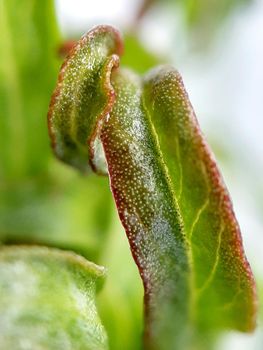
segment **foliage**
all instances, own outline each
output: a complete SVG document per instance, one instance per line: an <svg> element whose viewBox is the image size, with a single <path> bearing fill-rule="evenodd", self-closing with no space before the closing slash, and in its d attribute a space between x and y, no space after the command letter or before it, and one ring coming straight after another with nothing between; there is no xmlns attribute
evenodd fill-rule
<svg viewBox="0 0 263 350"><path fill-rule="evenodd" d="M249 331L254 328L255 301L254 281L248 264L244 256L239 228L235 218L230 200L212 155L201 134L193 111L179 74L171 67L156 68L141 79L131 71L118 69L120 55L123 49L119 34L112 27L100 26L85 34L72 50L63 65L51 100L49 112L49 128L54 152L61 160L86 173L90 167L99 174L103 173L107 164L112 190L122 223L125 228L134 258L138 266L145 287L145 314L146 320L145 343L148 349L184 348L190 349L197 334L203 334L219 328L228 328ZM105 152L106 162L102 159Z"/></svg>
<svg viewBox="0 0 263 350"><path fill-rule="evenodd" d="M95 291L104 275L104 269L89 262L75 254L47 248L14 247L2 249L0 253L0 270L1 276L0 285L1 299L0 303L1 319L1 325L0 344L2 349L16 349L20 348L35 349L61 349L66 346L73 349L102 350L107 349L107 338L98 316L95 304Z"/></svg>
<svg viewBox="0 0 263 350"><path fill-rule="evenodd" d="M108 278L97 299L100 317L108 335L109 348L114 349L139 349L141 345L142 321L142 288L112 202L107 178L91 175L84 177L54 160L50 150L45 117L61 60L58 54L62 39L57 27L53 1L20 0L0 0L0 105L1 148L0 153L0 241L9 247L0 249L1 322L0 347L22 349L29 340L34 348L64 347L67 342L69 348L100 348L94 337L98 333L102 349L107 348L105 332L97 316L95 305L95 274L101 274L101 269L73 254L52 248L39 248L35 244L75 251L90 260L108 267ZM183 125L174 123L172 109L178 109L188 118L192 111L186 96L182 100L164 95L159 107L161 92L174 84L180 95L185 93L180 78L172 68L156 71L143 78L121 69L111 73L111 66L117 66L118 57L110 55L121 54L120 41L116 44L112 39L112 49L106 54L108 42L102 42L95 58L97 66L91 70L90 100L81 106L90 112L89 133L96 129L94 142L97 161L101 146L97 128L101 129L110 171L112 189L125 227L146 288L147 330L146 345L152 348L154 341L160 349L169 347L171 343L180 344L180 348L192 346L208 348L211 335L219 328L230 327L246 331L253 328L254 314L252 277L242 251L239 233L234 216L229 218L229 229L218 231L221 218L227 222L227 214L232 213L227 194L220 180L208 196L211 207L205 209L204 214L209 220L199 220L193 240L189 239L190 227L204 197L206 180L213 182L208 173L212 163L202 161L200 145L195 149L195 141L202 143L204 139L193 136L196 124ZM157 64L160 59L147 52L134 35L126 35L126 52L121 63L141 73ZM93 148L86 148L87 130L82 124L73 140L78 142L81 165L84 156L86 169ZM131 170L131 176L125 177L117 162L126 153L125 168ZM107 112L111 112L111 117L104 126L97 122L98 105L101 110L101 121ZM236 301L229 305L227 313L220 314L220 307L232 298ZM172 162L178 153L191 156L180 163ZM184 171L184 183L179 197L178 186L180 171ZM199 238L209 225L211 229L209 240ZM70 144L71 163L76 161L76 153ZM139 232L149 232L150 239L144 242ZM98 332L85 333L82 329L95 326ZM195 316L191 315L193 295L196 300ZM103 170L103 156L98 163L92 165ZM140 215L146 205L151 215ZM185 142L188 131L191 135L188 149ZM200 297L197 289L202 285L206 287ZM142 200L141 205L134 194L135 189ZM222 204L216 194L227 197ZM172 136L178 133L176 144L172 143ZM138 219L142 220L138 227L131 224ZM189 194L188 187L193 185L196 190ZM134 201L131 209L126 205L130 200ZM204 153L210 159L209 152L205 146ZM31 331L38 324L40 332ZM111 102L108 94L111 79ZM87 88L87 81L83 80L82 88ZM164 237L163 241L158 240L157 233ZM175 325L174 314L180 315ZM225 245L218 245L224 236ZM65 142L72 140L69 132ZM75 66L78 75L81 64ZM149 179L149 174L153 174L153 184ZM203 343L204 333L209 343ZM88 72L82 66L85 78ZM177 288L175 278L181 281ZM87 304L92 312L86 313ZM105 77L108 85L102 86ZM168 117L164 124L159 120ZM155 105L160 111L155 115ZM125 217L126 209L132 210ZM98 68L102 76L98 80ZM89 45L84 48L93 52ZM147 284L149 274L152 282ZM135 119L131 125L131 114Z"/></svg>

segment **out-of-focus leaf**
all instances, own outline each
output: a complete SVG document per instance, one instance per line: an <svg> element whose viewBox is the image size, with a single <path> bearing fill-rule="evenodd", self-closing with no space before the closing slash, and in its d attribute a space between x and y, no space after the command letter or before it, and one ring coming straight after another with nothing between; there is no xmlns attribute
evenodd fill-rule
<svg viewBox="0 0 263 350"><path fill-rule="evenodd" d="M124 53L121 59L121 65L126 66L130 68L139 73L144 73L152 67L160 63L161 59L156 55L146 49L137 36L133 33L128 33L124 36L125 48Z"/></svg>
<svg viewBox="0 0 263 350"><path fill-rule="evenodd" d="M146 321L145 342L148 349L192 348L197 334L208 334L219 329L234 329L251 332L255 325L255 294L253 277L243 251L240 233L229 196L210 150L204 140L179 74L171 67L158 68L142 79L130 71L114 69L110 62L115 52L111 50L120 46L119 37L112 27L96 27L84 37L63 66L58 85L52 98L49 115L49 125L55 152L64 161L83 169L89 156L94 164L97 154L90 151L94 146L93 142L84 149L86 143L99 137L105 152L112 190L121 220L126 230L134 258L138 266L144 284ZM98 114L90 107L92 93L98 96L94 99ZM87 100L91 115L81 112ZM87 79L91 77L99 79L91 84ZM98 63L93 59L99 56ZM116 40L115 47L111 40ZM74 91L73 96L67 92ZM77 162L73 161L75 153Z"/></svg>
<svg viewBox="0 0 263 350"><path fill-rule="evenodd" d="M214 26L219 24L221 20L225 18L233 9L238 8L246 3L252 2L249 0L223 0L219 1L215 0L203 0L199 1L193 0L167 0L174 3L178 2L184 11L186 20L191 27L203 27L203 29L210 29Z"/></svg>
<svg viewBox="0 0 263 350"><path fill-rule="evenodd" d="M45 172L50 155L48 147L48 138L45 129L45 116L47 108L49 95L53 86L59 62L56 56L56 50L60 40L56 24L53 1L49 0L41 2L34 0L0 0L0 29L1 33L0 44L0 126L1 133L0 148L0 179L11 182L26 176L35 176Z"/></svg>
<svg viewBox="0 0 263 350"><path fill-rule="evenodd" d="M107 266L107 280L101 292L98 296L98 309L103 324L108 334L109 348L115 350L138 350L142 349L143 318L143 286L138 274L137 268L133 261L123 227L118 219L116 209L113 214L112 221L109 232L100 261L101 264Z"/></svg>
<svg viewBox="0 0 263 350"><path fill-rule="evenodd" d="M236 9L240 9L243 5L251 3L251 0L176 0L144 0L138 12L137 19L139 20L155 5L162 7L168 6L169 11L175 13L179 11L182 15L185 22L194 39L198 41L198 43L204 44L207 40L211 38L215 31L223 21L225 19Z"/></svg>
<svg viewBox="0 0 263 350"><path fill-rule="evenodd" d="M100 254L103 254L103 249L108 233L108 227L110 223L113 205L107 179L102 177L90 176L88 180L75 174L64 167L54 167L55 173L58 178L57 180L49 179L36 179L33 181L28 180L21 183L6 185L5 190L1 192L0 209L0 242L7 244L38 244L51 246L75 251L98 263Z"/></svg>
<svg viewBox="0 0 263 350"><path fill-rule="evenodd" d="M1 349L48 349L81 349L92 350L107 349L107 338L96 309L95 300L96 286L100 285L105 272L103 268L87 261L83 258L74 254L53 249L34 247L10 247L0 249L0 296L0 345Z"/></svg>
<svg viewBox="0 0 263 350"><path fill-rule="evenodd" d="M18 2L13 0L0 0L0 27L1 31L0 42L0 110L0 236L1 243L35 243L75 250L97 262L103 246L111 214L111 198L106 179L92 177L85 181L71 171L59 164L55 166L51 154L46 126L46 115L51 91L54 85L60 61L58 57L58 50L61 40L57 27L53 1L49 0L41 2L34 0L22 0Z"/></svg>

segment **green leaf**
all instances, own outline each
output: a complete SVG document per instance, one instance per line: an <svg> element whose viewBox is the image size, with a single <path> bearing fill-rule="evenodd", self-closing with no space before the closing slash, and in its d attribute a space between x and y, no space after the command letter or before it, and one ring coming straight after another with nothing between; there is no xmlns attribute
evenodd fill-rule
<svg viewBox="0 0 263 350"><path fill-rule="evenodd" d="M89 170L89 161L95 170L102 173L104 172L104 165L98 157L94 157L100 149L100 144L96 137L100 129L102 122L106 117L111 108L114 97L114 93L110 83L110 73L113 68L118 66L119 60L117 54L121 54L122 47L119 35L115 30L102 26L84 35L73 49L64 63L60 72L59 79L56 90L53 94L49 110L49 129L53 147L57 156L61 159L85 172ZM67 118L63 118L66 113ZM87 146L88 141L89 149Z"/></svg>
<svg viewBox="0 0 263 350"><path fill-rule="evenodd" d="M254 280L243 250L239 227L233 212L231 201L213 157L202 135L179 73L171 67L158 67L142 78L128 70L112 69L112 39L116 40L115 47L119 47L119 37L112 28L103 26L93 30L84 37L87 48L83 48L83 39L63 66L58 85L53 96L49 116L49 123L57 155L70 164L85 165L89 155L94 164L93 140L98 137L104 148L112 190L121 220L129 240L133 256L137 264L144 284L145 294L145 344L148 349L161 349L174 348L191 349L200 335L205 337L220 329L236 329L242 331L251 331L255 325L255 289ZM81 113L87 100L90 104L93 93L96 110L92 108L92 114ZM85 157L79 163L79 143L82 147L91 140L91 144L86 145ZM77 90L78 98L68 92ZM90 76L99 80L89 83ZM104 97L110 95L107 106ZM93 60L100 55L97 65ZM91 109L89 103L86 112ZM83 51L85 59L83 64Z"/></svg>
<svg viewBox="0 0 263 350"><path fill-rule="evenodd" d="M178 346L179 344L184 348L186 333L188 334L188 322L190 291L188 283L189 268L186 243L181 227L181 222L178 210L174 203L170 189L162 170L161 160L158 154L150 122L141 108L141 83L138 78L126 71L116 73L112 79L117 97L108 121L103 127L101 139L105 149L105 153L108 164L112 190L121 219L129 239L134 258L138 266L144 283L145 293L146 322L148 337L157 349ZM182 324L186 332L182 332ZM175 318L177 322L172 322Z"/></svg>
<svg viewBox="0 0 263 350"><path fill-rule="evenodd" d="M144 73L152 67L160 63L161 59L157 55L150 51L145 48L143 44L140 40L138 36L133 32L129 32L124 35L125 48L123 56L121 58L121 65L126 66L130 68L139 73Z"/></svg>
<svg viewBox="0 0 263 350"><path fill-rule="evenodd" d="M0 0L0 29L1 33L0 44L0 99L1 103L0 116L0 128L1 132L0 147L0 181L13 182L28 176L32 177L41 174L46 171L50 156L48 145L48 136L45 130L45 117L50 94L54 83L59 62L56 51L60 40L55 18L54 4L52 0L40 2L36 0Z"/></svg>
<svg viewBox="0 0 263 350"><path fill-rule="evenodd" d="M54 172L58 179L50 181L46 179L31 181L19 182L14 185L6 185L4 190L1 191L0 210L0 241L5 244L38 244L51 246L68 250L73 250L93 261L99 263L99 258L103 251L105 243L109 232L108 228L111 220L113 205L107 179L93 175L86 179L58 164L61 167L54 167Z"/></svg>
<svg viewBox="0 0 263 350"><path fill-rule="evenodd" d="M1 296L0 305L1 318L0 347L4 349L75 349L97 350L107 349L107 337L96 310L95 299L96 288L100 285L105 273L104 268L98 266L73 253L52 249L36 247L14 247L0 249L0 292Z"/></svg>

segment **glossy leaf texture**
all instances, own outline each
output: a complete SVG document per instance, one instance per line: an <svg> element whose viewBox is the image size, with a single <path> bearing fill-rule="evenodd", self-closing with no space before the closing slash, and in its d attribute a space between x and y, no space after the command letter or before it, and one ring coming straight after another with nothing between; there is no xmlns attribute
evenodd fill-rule
<svg viewBox="0 0 263 350"><path fill-rule="evenodd" d="M0 248L0 292L1 296L0 305L0 345L1 349L68 349L103 350L108 349L106 335L96 310L95 299L96 289L100 286L105 274L104 268L98 266L73 253L40 247L13 246L8 248Z"/></svg>
<svg viewBox="0 0 263 350"><path fill-rule="evenodd" d="M116 47L115 55L119 53L121 45L119 37L111 27L102 26L94 29L84 36L69 56L61 71L58 84L51 101L49 116L49 124L52 140L56 154L66 162L75 165L74 154L79 168L84 170L89 160L92 164L97 155L92 152L93 141L96 137L103 146L112 190L120 217L127 234L133 256L138 266L145 288L145 342L147 349L192 349L198 334L206 335L221 329L236 329L242 331L251 331L255 325L255 313L256 309L254 280L243 250L240 232L230 199L212 154L202 135L179 73L170 66L158 67L142 78L128 70L119 69L110 63L114 54L111 48ZM90 106L82 113L85 101L92 102L90 96L94 93L95 109L89 114ZM75 146L81 144L84 156L79 163L79 148ZM91 83L95 90L90 91L90 76L99 80ZM68 91L77 91L77 97L68 95ZM96 56L100 57L97 65L93 62ZM77 129L84 138L78 139ZM94 47L95 53L89 54ZM83 43L88 46L84 50Z"/></svg>

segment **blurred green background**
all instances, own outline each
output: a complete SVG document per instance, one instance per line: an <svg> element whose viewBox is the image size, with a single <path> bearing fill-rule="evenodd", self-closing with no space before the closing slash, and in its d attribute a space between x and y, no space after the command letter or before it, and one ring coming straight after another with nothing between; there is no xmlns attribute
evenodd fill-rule
<svg viewBox="0 0 263 350"><path fill-rule="evenodd" d="M52 246L75 251L88 259L108 268L108 277L104 287L98 297L98 306L102 320L108 332L111 350L132 350L141 348L143 297L142 285L135 265L132 260L125 234L119 222L106 177L91 175L84 177L56 160L52 154L48 137L46 118L50 97L55 85L59 68L63 60L58 53L65 40L77 38L96 24L111 24L123 31L126 48L122 63L142 73L156 64L167 62L172 63L181 73L203 130L216 155L232 197L243 235L245 249L258 283L259 291L263 285L263 242L262 229L263 189L262 180L263 158L262 131L263 69L263 2L248 0L158 0L141 1L121 0L114 1L102 0L93 1L75 0L42 1L32 0L0 0L0 235L1 243L8 244L24 243ZM258 350L263 348L263 333L260 325L253 335L243 335L236 333L225 334L216 345L217 349L245 349Z"/></svg>

